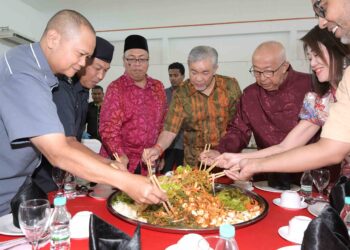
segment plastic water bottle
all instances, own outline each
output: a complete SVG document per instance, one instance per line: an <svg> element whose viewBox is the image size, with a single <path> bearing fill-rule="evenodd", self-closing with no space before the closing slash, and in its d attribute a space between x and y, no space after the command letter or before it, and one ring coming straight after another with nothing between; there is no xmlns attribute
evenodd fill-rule
<svg viewBox="0 0 350 250"><path fill-rule="evenodd" d="M348 230L348 234L350 231L350 196L346 196L345 199L345 203L343 209L341 211L340 216L345 224Z"/></svg>
<svg viewBox="0 0 350 250"><path fill-rule="evenodd" d="M312 200L312 192L313 178L310 171L305 171L302 176L300 182L301 189L300 190L300 194L305 200L307 202L311 200Z"/></svg>
<svg viewBox="0 0 350 250"><path fill-rule="evenodd" d="M220 232L220 239L217 243L215 247L215 250L237 250L239 249L236 241L234 237L235 237L235 227L229 224L224 224L222 225L221 225L219 230Z"/></svg>
<svg viewBox="0 0 350 250"><path fill-rule="evenodd" d="M70 213L66 209L66 203L67 199L63 196L59 196L54 198L54 205L55 207L51 219L50 229L51 233L51 245L50 250L70 250L70 221L71 217Z"/></svg>

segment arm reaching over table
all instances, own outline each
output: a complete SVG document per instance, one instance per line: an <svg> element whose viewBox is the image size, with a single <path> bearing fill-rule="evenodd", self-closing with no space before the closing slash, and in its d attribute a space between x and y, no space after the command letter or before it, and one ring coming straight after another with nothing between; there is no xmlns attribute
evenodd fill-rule
<svg viewBox="0 0 350 250"><path fill-rule="evenodd" d="M146 203L150 204L154 203L158 203L167 199L165 193L150 183L150 182L146 177L135 175L125 171L117 170L75 147L71 144L68 144L64 134L49 134L30 138L31 142L41 151L54 166L58 166L63 169L73 174L90 181L111 185L125 192L138 203Z"/></svg>
<svg viewBox="0 0 350 250"><path fill-rule="evenodd" d="M350 143L347 143L325 138L321 138L317 143L311 144L306 146L300 147L278 154L264 158L258 159L244 159L239 162L240 172L232 175L234 179L246 180L256 173L267 172L302 172L306 170L316 169L320 167L339 163L350 151Z"/></svg>

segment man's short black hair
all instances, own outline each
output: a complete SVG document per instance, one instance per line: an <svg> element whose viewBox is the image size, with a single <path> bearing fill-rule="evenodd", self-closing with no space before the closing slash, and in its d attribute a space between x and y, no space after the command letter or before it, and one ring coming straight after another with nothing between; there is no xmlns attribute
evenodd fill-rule
<svg viewBox="0 0 350 250"><path fill-rule="evenodd" d="M96 90L98 89L102 90L103 93L103 87L99 85L97 85L91 89Z"/></svg>
<svg viewBox="0 0 350 250"><path fill-rule="evenodd" d="M185 73L185 69L184 65L178 62L173 62L175 63L170 64L168 68L168 70L173 69L178 69L180 71L181 75L184 75Z"/></svg>

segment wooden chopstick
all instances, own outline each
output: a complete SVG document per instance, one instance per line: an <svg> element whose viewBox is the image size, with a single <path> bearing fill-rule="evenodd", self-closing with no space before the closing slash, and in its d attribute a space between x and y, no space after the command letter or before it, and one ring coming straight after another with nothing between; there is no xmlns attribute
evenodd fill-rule
<svg viewBox="0 0 350 250"><path fill-rule="evenodd" d="M210 148L210 144L208 145L209 144L205 144L204 151L205 152L206 152L208 147ZM202 170L203 161L200 162L199 170Z"/></svg>
<svg viewBox="0 0 350 250"><path fill-rule="evenodd" d="M211 171L217 166L218 162L218 161L215 162L211 165L212 166L205 170L209 173Z"/></svg>
<svg viewBox="0 0 350 250"><path fill-rule="evenodd" d="M148 175L151 176L153 174L152 167L151 163L149 159L147 159L146 162L147 167L148 171ZM146 157L146 152L144 148L144 153Z"/></svg>
<svg viewBox="0 0 350 250"><path fill-rule="evenodd" d="M203 170L205 171L207 167L207 161L206 159L205 164ZM207 153L210 149L211 145L212 144L208 144L207 151L206 149Z"/></svg>
<svg viewBox="0 0 350 250"><path fill-rule="evenodd" d="M211 178L214 180L215 179L225 176L225 173L223 172L218 172L220 173L211 174L210 177Z"/></svg>
<svg viewBox="0 0 350 250"><path fill-rule="evenodd" d="M116 151L114 154L113 152L113 155L116 161L117 160L119 162L121 162L121 160Z"/></svg>
<svg viewBox="0 0 350 250"><path fill-rule="evenodd" d="M173 214L173 208L169 201L164 201L162 202L163 206L168 214L171 215L172 212ZM150 178L151 182L160 189L161 189L160 182L159 184L158 180L155 175L151 175Z"/></svg>
<svg viewBox="0 0 350 250"><path fill-rule="evenodd" d="M121 169L116 165L114 163L110 163L110 167L111 166L116 169L119 170Z"/></svg>

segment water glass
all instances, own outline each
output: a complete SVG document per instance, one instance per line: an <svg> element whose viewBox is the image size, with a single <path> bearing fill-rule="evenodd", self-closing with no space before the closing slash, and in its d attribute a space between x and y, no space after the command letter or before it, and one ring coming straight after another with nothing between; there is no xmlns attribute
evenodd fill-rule
<svg viewBox="0 0 350 250"><path fill-rule="evenodd" d="M330 171L327 169L317 169L312 171L313 181L313 182L317 189L319 193L319 194L316 198L316 200L325 201L323 194L324 189L326 188L329 183L330 179Z"/></svg>
<svg viewBox="0 0 350 250"><path fill-rule="evenodd" d="M57 185L58 189L57 195L62 194L63 194L63 189L66 173L66 171L62 169L57 167L53 167L52 170L52 178L56 185Z"/></svg>
<svg viewBox="0 0 350 250"><path fill-rule="evenodd" d="M28 200L21 203L19 207L19 215L18 215L20 227L23 233L27 239L32 245L32 249L38 249L38 244L40 239L46 231L48 227L50 215L51 213L49 201L44 199L35 199L31 200Z"/></svg>
<svg viewBox="0 0 350 250"><path fill-rule="evenodd" d="M64 181L64 195L65 195L67 199L74 199L76 196L76 180L75 176L70 173L67 172Z"/></svg>

